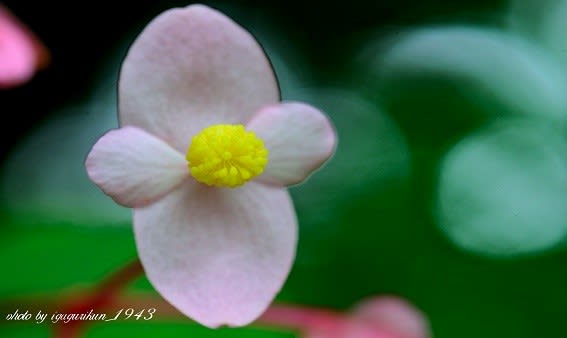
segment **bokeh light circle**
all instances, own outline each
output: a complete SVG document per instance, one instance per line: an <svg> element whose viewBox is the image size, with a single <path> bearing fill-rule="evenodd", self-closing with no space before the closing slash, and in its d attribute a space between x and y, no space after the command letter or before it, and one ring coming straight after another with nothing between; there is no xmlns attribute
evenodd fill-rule
<svg viewBox="0 0 567 338"><path fill-rule="evenodd" d="M450 150L441 164L435 214L438 224L446 236L459 248L481 255L503 257L540 253L558 247L567 235L567 209L564 204L567 199L567 140L553 126L540 122L525 120L498 123L464 139Z"/></svg>

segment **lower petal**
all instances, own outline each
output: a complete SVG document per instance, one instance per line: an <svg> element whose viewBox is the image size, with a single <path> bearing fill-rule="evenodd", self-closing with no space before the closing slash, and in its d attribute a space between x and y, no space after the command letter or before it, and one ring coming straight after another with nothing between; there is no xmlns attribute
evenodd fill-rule
<svg viewBox="0 0 567 338"><path fill-rule="evenodd" d="M285 189L267 186L252 182L236 189L222 189L210 188L192 181L188 181L158 202L134 212L134 228L139 255L149 280L163 297L183 313L202 324L214 328L222 325L241 326L250 323L263 313L282 286L289 272L294 258L297 238L297 223L291 199Z"/></svg>
<svg viewBox="0 0 567 338"><path fill-rule="evenodd" d="M247 128L255 132L264 142L269 152L269 161L263 174L258 179L263 182L280 185L290 185L300 183L312 172L323 164L333 153L336 143L336 134L330 122L322 112L306 104L291 102L267 107L262 110L248 123Z"/></svg>

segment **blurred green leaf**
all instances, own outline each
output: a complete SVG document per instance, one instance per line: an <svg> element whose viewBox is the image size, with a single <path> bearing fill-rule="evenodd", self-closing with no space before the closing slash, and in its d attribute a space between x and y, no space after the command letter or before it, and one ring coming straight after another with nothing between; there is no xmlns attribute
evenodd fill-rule
<svg viewBox="0 0 567 338"><path fill-rule="evenodd" d="M508 24L509 28L522 34L530 38L535 42L549 49L565 67L563 71L567 73L567 39L565 39L565 33L567 30L567 0L513 0L511 2L508 14Z"/></svg>
<svg viewBox="0 0 567 338"><path fill-rule="evenodd" d="M0 324L0 336L4 337L15 338L49 338L53 337L52 331L49 325L39 325L31 323L25 323L24 322L20 323Z"/></svg>
<svg viewBox="0 0 567 338"><path fill-rule="evenodd" d="M296 265L280 299L345 308L358 301L363 296L383 290L386 286L376 282L387 268L402 269L377 261L375 257L395 247L395 243L404 240L412 225L404 223L411 166L410 155L405 138L393 120L375 105L367 101L356 92L345 88L304 89L303 96L299 98L321 109L329 116L338 133L338 146L331 160L304 183L291 189L299 218L300 236ZM377 266L376 272L368 273L369 266ZM355 280L357 287L352 287Z"/></svg>
<svg viewBox="0 0 567 338"><path fill-rule="evenodd" d="M564 204L567 199L567 139L554 127L532 120L513 120L499 123L461 141L448 153L440 168L437 213L437 219L442 230L454 244L463 249L477 254L500 257L539 253L555 248L567 239L567 209Z"/></svg>
<svg viewBox="0 0 567 338"><path fill-rule="evenodd" d="M111 273L137 257L132 234L130 229L116 229L101 232L93 229L83 228L54 227L50 228L37 227L17 228L9 227L5 225L1 228L0 245L0 258L6 272L10 277L0 280L0 297L4 297L47 292L59 292L70 287L94 285Z"/></svg>
<svg viewBox="0 0 567 338"><path fill-rule="evenodd" d="M296 336L294 334L280 331L254 328L225 329L213 330L189 323L174 323L152 322L118 321L110 323L99 323L92 326L85 337L92 338L133 337L192 337L207 338L211 337L240 338L291 338Z"/></svg>
<svg viewBox="0 0 567 338"><path fill-rule="evenodd" d="M536 41L541 41L542 33L542 24L555 7L565 0L509 0L508 9L506 15L506 21L508 28L525 36L531 38Z"/></svg>
<svg viewBox="0 0 567 338"><path fill-rule="evenodd" d="M558 57L565 67L565 72L567 72L567 41L566 37L567 27L567 1L563 0L560 0L547 8L546 15L542 22L543 43Z"/></svg>
<svg viewBox="0 0 567 338"><path fill-rule="evenodd" d="M567 115L567 77L557 60L536 45L506 32L481 27L451 26L449 27L424 28L400 34L386 46L382 43L370 45L361 56L359 65L368 71L366 89L384 105L385 109L393 114L414 139L420 142L447 142L479 125L487 118L502 116L536 116L564 122Z"/></svg>
<svg viewBox="0 0 567 338"><path fill-rule="evenodd" d="M103 75L85 102L70 105L55 112L36 129L20 141L0 169L0 207L19 222L37 225L59 226L63 224L101 227L108 226L124 226L130 224L131 214L129 210L118 205L91 182L87 175L84 163L86 156L97 139L107 131L118 126L115 84L123 51L119 50L108 68L101 71Z"/></svg>
<svg viewBox="0 0 567 338"><path fill-rule="evenodd" d="M207 338L211 337L230 338L292 338L297 336L292 333L273 329L257 328L251 328L225 329L213 330L191 323L181 323L157 321L136 321L132 319L127 321L103 322L94 322L86 328L86 333L82 337L88 338L137 337L190 337ZM26 323L12 323L0 325L0 336L14 338L42 338L53 337L52 330L49 324L45 323L40 324Z"/></svg>

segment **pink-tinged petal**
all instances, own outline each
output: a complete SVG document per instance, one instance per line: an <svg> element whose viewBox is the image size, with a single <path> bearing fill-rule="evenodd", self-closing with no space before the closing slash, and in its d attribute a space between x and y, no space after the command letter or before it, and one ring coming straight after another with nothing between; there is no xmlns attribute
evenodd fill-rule
<svg viewBox="0 0 567 338"><path fill-rule="evenodd" d="M185 152L193 135L209 125L221 123L234 124L247 122L251 116L264 105L279 102L279 91L273 71L261 47L249 33L219 12L202 5L192 5L182 9L168 10L152 21L134 43L123 64L119 84L119 111L122 125L133 125L138 126L165 140L180 151Z"/></svg>
<svg viewBox="0 0 567 338"><path fill-rule="evenodd" d="M139 255L149 280L161 295L184 314L202 324L213 328L221 325L238 326L246 325L263 313L283 284L294 260L297 237L297 223L291 199L285 189L251 182L237 189L212 189L189 179L185 184L155 203L145 208L134 210L134 229Z"/></svg>
<svg viewBox="0 0 567 338"><path fill-rule="evenodd" d="M336 143L336 133L327 117L314 107L302 103L290 102L266 107L256 114L246 127L255 132L264 142L269 152L269 162L264 172L258 179L262 182L279 185L290 185L300 183L312 172L323 164L333 153Z"/></svg>
<svg viewBox="0 0 567 338"><path fill-rule="evenodd" d="M157 200L183 182L189 175L187 163L183 155L158 138L136 127L126 127L113 130L101 137L93 147L86 159L86 167L89 177L108 195L121 205L129 207L137 207L144 206Z"/></svg>
<svg viewBox="0 0 567 338"><path fill-rule="evenodd" d="M0 88L6 88L20 85L28 81L33 75L41 60L37 40L29 30L4 7L0 4Z"/></svg>
<svg viewBox="0 0 567 338"><path fill-rule="evenodd" d="M430 338L430 332L429 324L422 312L403 299L389 296L381 296L363 302L357 306L354 312L354 317L386 332L390 332L397 338Z"/></svg>

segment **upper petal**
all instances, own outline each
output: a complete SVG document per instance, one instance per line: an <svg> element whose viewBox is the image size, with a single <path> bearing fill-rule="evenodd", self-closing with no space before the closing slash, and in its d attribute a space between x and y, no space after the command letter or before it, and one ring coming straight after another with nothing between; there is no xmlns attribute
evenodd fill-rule
<svg viewBox="0 0 567 338"><path fill-rule="evenodd" d="M245 123L261 106L279 101L279 92L273 71L261 47L249 33L221 13L202 5L192 5L185 8L168 10L152 21L134 43L123 64L119 84L119 110L122 125L136 125L165 140L180 151L185 152L193 135L204 127L219 123Z"/></svg>
<svg viewBox="0 0 567 338"><path fill-rule="evenodd" d="M286 190L251 182L237 189L213 189L191 181L187 182L155 204L134 211L134 229L139 254L148 278L164 298L186 315L206 326L215 327L222 325L239 326L248 324L259 316L268 306L286 279L294 258L297 236L297 223L292 203Z"/></svg>
<svg viewBox="0 0 567 338"><path fill-rule="evenodd" d="M120 204L129 207L137 207L146 205L158 199L178 185L187 177L189 172L183 155L175 150L158 138L136 127L125 127L109 132L101 137L93 147L86 160L86 166L89 177L107 194Z"/></svg>
<svg viewBox="0 0 567 338"><path fill-rule="evenodd" d="M263 182L280 185L289 185L299 183L305 179L312 171L320 167L333 153L336 143L336 133L327 117L314 107L301 103L292 102L269 106L263 109L248 123L247 128L254 131L264 142L269 152L269 161L263 174L258 179Z"/></svg>

